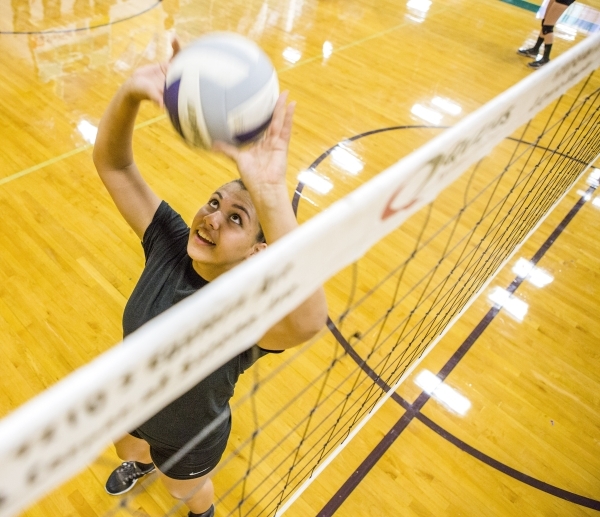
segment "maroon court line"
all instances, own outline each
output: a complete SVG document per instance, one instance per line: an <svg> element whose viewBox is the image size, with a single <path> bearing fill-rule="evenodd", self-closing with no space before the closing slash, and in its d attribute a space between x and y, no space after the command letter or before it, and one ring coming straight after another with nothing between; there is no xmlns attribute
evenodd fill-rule
<svg viewBox="0 0 600 517"><path fill-rule="evenodd" d="M394 393L391 397L406 409L405 413L396 423L367 457L317 515L317 517L331 517L349 496L371 469L415 418L422 422L437 434L467 453L508 476L561 499L595 510L600 510L600 501L585 497L559 488L518 471L486 455L462 441L436 424L420 412L424 405L430 398L429 394L422 392L412 405ZM492 307L473 330L440 371L437 376L443 381L459 363L499 312L500 308ZM537 264L583 206L597 186L591 186L572 208L538 250L530 261ZM354 350L330 319L328 326L338 341L363 370L386 392L391 389L366 363ZM524 279L516 277L507 289L512 295L521 284Z"/></svg>

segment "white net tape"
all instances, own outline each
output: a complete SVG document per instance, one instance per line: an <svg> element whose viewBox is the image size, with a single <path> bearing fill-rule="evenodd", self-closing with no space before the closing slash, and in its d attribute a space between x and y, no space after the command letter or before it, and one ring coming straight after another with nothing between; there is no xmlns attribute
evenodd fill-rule
<svg viewBox="0 0 600 517"><path fill-rule="evenodd" d="M61 381L5 418L0 423L0 516L13 515L93 461L108 444L143 422L218 367L259 339L262 334L334 274L363 255L367 250L424 205L430 202L468 167L486 155L501 141L556 98L600 66L600 38L600 33L585 40L425 145L304 224L297 230L153 320L106 353Z"/></svg>

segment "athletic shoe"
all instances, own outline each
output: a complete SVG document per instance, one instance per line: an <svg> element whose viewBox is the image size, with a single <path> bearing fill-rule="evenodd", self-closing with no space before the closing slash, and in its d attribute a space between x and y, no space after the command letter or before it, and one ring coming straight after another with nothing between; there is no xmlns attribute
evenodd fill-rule
<svg viewBox="0 0 600 517"><path fill-rule="evenodd" d="M543 58L541 58L535 61L528 63L529 68L537 69L548 63L551 59L541 57Z"/></svg>
<svg viewBox="0 0 600 517"><path fill-rule="evenodd" d="M153 471L155 468L154 464L147 465L133 461L124 462L112 472L107 481L105 486L106 492L112 495L118 495L131 490L136 483L138 479Z"/></svg>
<svg viewBox="0 0 600 517"><path fill-rule="evenodd" d="M210 505L212 506L207 511L202 514L195 514L190 511L188 514L188 517L214 517L215 513L214 514L215 510L214 505Z"/></svg>
<svg viewBox="0 0 600 517"><path fill-rule="evenodd" d="M534 58L537 57L539 50L537 50L533 48L527 48L529 49L520 48L522 49L518 49L517 54L521 56Z"/></svg>

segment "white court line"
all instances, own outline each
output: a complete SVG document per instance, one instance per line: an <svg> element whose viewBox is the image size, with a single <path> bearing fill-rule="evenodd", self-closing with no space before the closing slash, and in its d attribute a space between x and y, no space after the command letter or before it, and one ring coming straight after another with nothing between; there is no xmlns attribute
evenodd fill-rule
<svg viewBox="0 0 600 517"><path fill-rule="evenodd" d="M62 154L16 173L0 179L0 186L27 175L53 164L70 157L93 148L92 144L87 144ZM160 120L167 116L163 114L136 125L133 129L137 130Z"/></svg>

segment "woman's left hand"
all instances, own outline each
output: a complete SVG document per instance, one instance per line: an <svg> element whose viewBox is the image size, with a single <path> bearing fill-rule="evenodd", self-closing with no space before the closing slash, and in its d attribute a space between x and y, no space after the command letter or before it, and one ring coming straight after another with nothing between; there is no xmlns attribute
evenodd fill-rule
<svg viewBox="0 0 600 517"><path fill-rule="evenodd" d="M245 148L239 148L223 142L215 142L213 149L224 153L236 162L241 178L249 192L256 195L268 194L271 189L285 187L285 180L287 168L287 160L295 103L286 104L288 93L286 90L278 98L270 125L261 139L249 147Z"/></svg>

